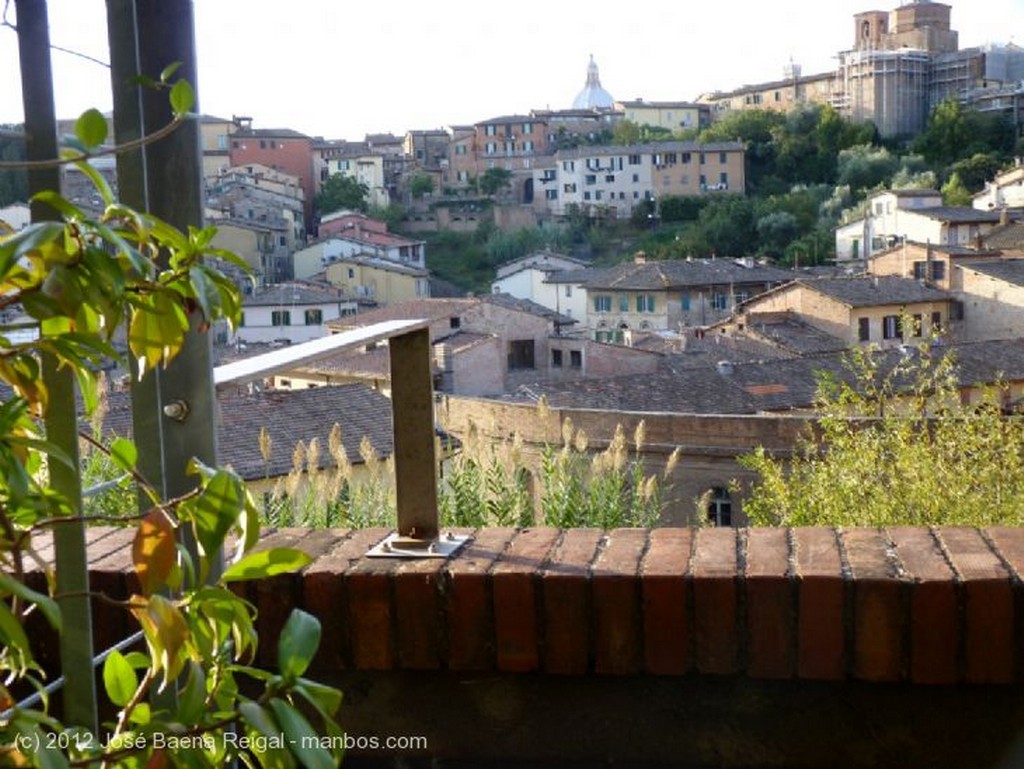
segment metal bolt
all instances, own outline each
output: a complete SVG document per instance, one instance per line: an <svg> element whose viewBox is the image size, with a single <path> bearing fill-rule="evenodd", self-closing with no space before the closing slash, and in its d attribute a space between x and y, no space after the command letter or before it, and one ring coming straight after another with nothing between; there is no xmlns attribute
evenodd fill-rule
<svg viewBox="0 0 1024 769"><path fill-rule="evenodd" d="M166 404L163 408L164 415L169 418L179 422L184 422L188 415L190 410L188 404L184 400L178 399Z"/></svg>

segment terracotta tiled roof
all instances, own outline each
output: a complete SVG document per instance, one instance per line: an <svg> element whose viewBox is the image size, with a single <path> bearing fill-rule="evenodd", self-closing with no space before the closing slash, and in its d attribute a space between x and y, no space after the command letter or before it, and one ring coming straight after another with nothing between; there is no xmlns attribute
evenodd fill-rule
<svg viewBox="0 0 1024 769"><path fill-rule="evenodd" d="M391 403L386 397L364 385L353 384L289 391L266 391L249 394L223 394L218 396L219 413L217 430L218 462L231 466L245 481L285 475L292 469L292 457L296 444L301 441L308 445L313 438L319 439L321 467L333 467L327 446L330 433L335 423L342 425L342 438L349 461L355 464L362 463L358 448L363 437L367 435L380 457L388 457L393 451ZM126 393L111 393L104 428L114 433L131 436L130 402ZM270 463L265 463L260 453L259 436L261 427L265 427L271 439Z"/></svg>
<svg viewBox="0 0 1024 769"><path fill-rule="evenodd" d="M700 286L754 283L779 283L792 280L795 273L764 265L745 266L730 258L715 259L675 260L653 260L642 263L626 262L604 270L588 268L589 276L582 285L589 290L662 290ZM549 278L549 282L561 282L573 274L565 275L559 273Z"/></svg>

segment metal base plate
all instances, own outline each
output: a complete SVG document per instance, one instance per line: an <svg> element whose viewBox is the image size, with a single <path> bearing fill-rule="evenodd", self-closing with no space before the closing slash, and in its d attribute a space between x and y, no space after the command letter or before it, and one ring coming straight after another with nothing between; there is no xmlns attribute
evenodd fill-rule
<svg viewBox="0 0 1024 769"><path fill-rule="evenodd" d="M426 540L403 536L396 532L389 535L381 542L367 552L367 557L416 559L429 558L447 558L452 555L464 544L470 539L469 535L458 535L451 532L444 532L437 539Z"/></svg>

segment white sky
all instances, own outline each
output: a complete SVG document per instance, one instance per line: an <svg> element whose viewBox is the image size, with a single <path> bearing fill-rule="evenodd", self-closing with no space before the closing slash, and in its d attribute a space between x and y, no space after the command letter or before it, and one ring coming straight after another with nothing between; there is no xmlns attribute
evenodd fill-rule
<svg viewBox="0 0 1024 769"><path fill-rule="evenodd" d="M854 13L875 8L891 10L899 0L718 0L709 3L651 0L637 4L575 0L519 0L513 3L482 3L474 0L363 2L343 0L194 0L201 112L222 117L250 115L256 128L288 128L331 139L361 140L367 132L403 132L475 122L505 114L523 114L534 108L568 108L584 83L590 53L599 65L602 85L617 99L694 100L701 92L778 79L791 57L807 75L832 69L836 52L852 46ZM962 49L992 42L1024 44L1024 0L948 0ZM52 43L107 61L105 3L101 0L48 0ZM73 117L88 108L110 109L109 72L100 66L55 50L53 60L58 117ZM0 27L0 122L22 122L16 34ZM0 10L8 3L7 21L14 21L13 0L0 0Z"/></svg>

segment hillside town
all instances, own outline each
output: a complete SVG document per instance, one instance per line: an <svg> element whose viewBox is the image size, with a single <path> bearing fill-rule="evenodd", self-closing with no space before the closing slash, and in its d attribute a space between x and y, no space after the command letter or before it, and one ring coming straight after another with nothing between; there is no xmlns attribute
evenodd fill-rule
<svg viewBox="0 0 1024 769"><path fill-rule="evenodd" d="M388 320L426 319L430 326L434 388L448 429L461 436L488 411L543 403L571 414L581 428L601 414L647 414L650 421L706 420L693 442L684 444L668 524L708 517L714 524L742 525L742 483L750 474L736 460L754 446L771 443L777 421L812 413L820 372L841 374L846 350L868 346L900 352L924 343L957 351L963 397L996 380L1008 382L1007 409L1024 394L1024 171L1019 162L996 173L967 205L947 205L939 189L908 187L877 190L834 231L833 261L801 268L746 253L663 259L627 249L613 265L545 247L497 266L487 291L470 292L435 279L428 233L556 227L573 216L594 222L635 220L639 210L657 229L661 202L673 198L720 198L746 195L751 161L745 142L682 139L743 110L789 111L807 105L826 105L851 122L873 123L882 139L922 132L933 109L953 96L967 109L1003 116L1024 127L1024 50L1013 44L960 49L948 4L912 1L890 10L855 13L853 39L833 72L806 75L793 63L784 78L683 101L618 100L602 87L597 61L589 59L582 88L566 107L482 118L478 123L366 136L357 141L308 136L287 128L262 128L252 116L200 116L206 219L217 228L215 244L240 256L250 270L235 275L244 298L242 323L214 329L215 358L228 361ZM321 409L259 406L260 398L335 399L338 385L367 413L378 411L377 426L389 424L388 394L388 358L381 344L276 374L229 407L251 435L270 409L287 414L277 446L328 439ZM362 210L320 210L316 204L323 187L340 177L357 184L369 205ZM86 176L68 166L62 181L67 198L86 209L96 204ZM626 123L665 138L627 144L607 143L615 127ZM15 228L28 222L26 205L0 209L0 218ZM97 157L94 169L116 185L114 161ZM397 203L405 213L398 224L373 216ZM649 447L652 462L664 461L677 444ZM349 460L361 463L357 438L348 444ZM291 465L265 458L262 469L278 465L283 476Z"/></svg>

